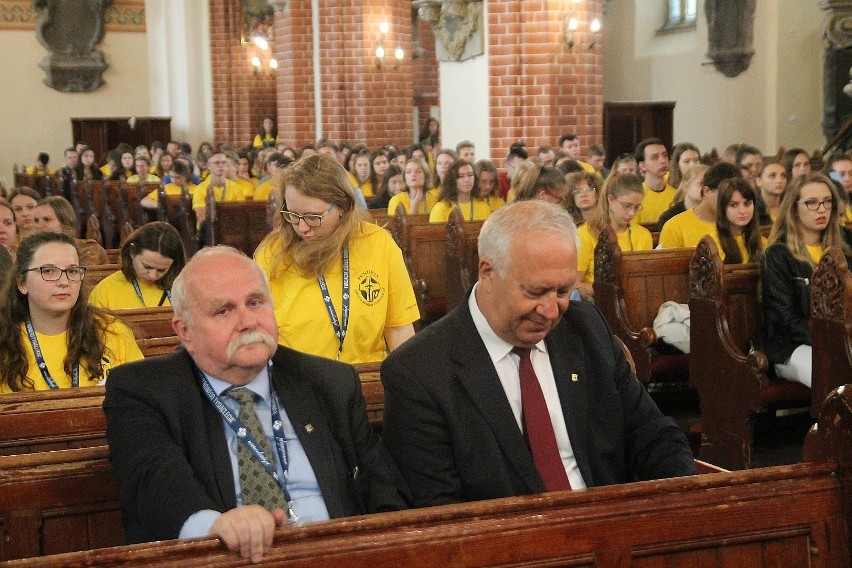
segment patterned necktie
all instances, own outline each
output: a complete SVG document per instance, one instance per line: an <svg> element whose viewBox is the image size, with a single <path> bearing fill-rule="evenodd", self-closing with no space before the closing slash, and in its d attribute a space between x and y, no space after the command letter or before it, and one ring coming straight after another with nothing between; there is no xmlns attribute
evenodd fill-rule
<svg viewBox="0 0 852 568"><path fill-rule="evenodd" d="M280 508L287 511L287 503L283 490L276 480L270 475L248 447L243 441L238 441L237 446L238 468L244 505L258 504L269 510ZM245 428L257 442L268 459L274 464L275 458L271 450L268 440L257 416L255 408L255 393L244 387L230 389L225 394L239 403L239 419Z"/></svg>
<svg viewBox="0 0 852 568"><path fill-rule="evenodd" d="M541 387L530 360L530 348L515 347L512 351L520 357L519 371L521 391L524 432L532 454L535 466L545 486L546 491L555 491L572 489L561 459L549 413Z"/></svg>

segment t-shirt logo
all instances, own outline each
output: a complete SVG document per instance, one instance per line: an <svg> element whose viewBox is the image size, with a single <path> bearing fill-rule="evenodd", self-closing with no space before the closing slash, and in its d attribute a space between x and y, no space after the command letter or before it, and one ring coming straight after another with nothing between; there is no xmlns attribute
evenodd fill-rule
<svg viewBox="0 0 852 568"><path fill-rule="evenodd" d="M376 273L368 270L362 273L358 277L358 292L357 296L368 306L372 306L379 302L383 297L385 291L380 282Z"/></svg>

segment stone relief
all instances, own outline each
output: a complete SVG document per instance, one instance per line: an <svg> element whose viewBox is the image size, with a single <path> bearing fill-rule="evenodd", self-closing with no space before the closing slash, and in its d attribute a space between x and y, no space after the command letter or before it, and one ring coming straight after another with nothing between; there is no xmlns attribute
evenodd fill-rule
<svg viewBox="0 0 852 568"><path fill-rule="evenodd" d="M104 15L106 8L112 4L112 0L83 0L73 3L61 0L34 0L32 6L39 13L36 25L36 34L39 41L50 53L38 64L45 72L44 84L60 92L92 92L103 84L102 74L108 67L101 52L95 48L104 37Z"/></svg>
<svg viewBox="0 0 852 568"><path fill-rule="evenodd" d="M439 61L454 61L459 62L484 54L484 35L483 4L481 0L413 0L412 5L419 10L419 16L429 23L433 30L436 40L436 55Z"/></svg>
<svg viewBox="0 0 852 568"><path fill-rule="evenodd" d="M747 69L754 54L753 44L753 21L756 4L756 0L706 0L705 11L708 23L708 50L707 55L713 62L715 68L727 77L736 77Z"/></svg>
<svg viewBox="0 0 852 568"><path fill-rule="evenodd" d="M842 49L852 46L852 1L848 0L820 0L820 7L828 13L823 26L826 38L835 48Z"/></svg>

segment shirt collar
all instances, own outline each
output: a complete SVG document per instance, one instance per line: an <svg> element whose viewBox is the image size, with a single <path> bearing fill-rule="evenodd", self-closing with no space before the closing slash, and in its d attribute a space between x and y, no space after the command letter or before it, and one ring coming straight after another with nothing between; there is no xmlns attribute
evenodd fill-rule
<svg viewBox="0 0 852 568"><path fill-rule="evenodd" d="M244 386L258 395L268 404L270 400L270 386L268 370L270 366L266 365L262 370L258 376ZM214 377L202 371L217 395L221 397L225 391L235 386L226 381Z"/></svg>
<svg viewBox="0 0 852 568"><path fill-rule="evenodd" d="M475 326L484 343L486 348L493 363L495 364L509 354L515 346L505 341L496 334L481 311L476 300L476 293L479 285L478 281L473 287L468 302L468 306ZM546 345L544 339L532 347L535 349L547 353Z"/></svg>

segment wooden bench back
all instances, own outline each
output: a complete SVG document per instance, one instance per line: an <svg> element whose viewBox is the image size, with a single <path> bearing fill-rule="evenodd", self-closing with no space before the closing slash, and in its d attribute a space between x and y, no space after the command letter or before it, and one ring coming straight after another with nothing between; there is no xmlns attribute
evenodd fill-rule
<svg viewBox="0 0 852 568"><path fill-rule="evenodd" d="M132 329L136 339L165 337L175 336L175 333L171 323L175 311L169 306L162 307L150 307L119 310L112 312Z"/></svg>
<svg viewBox="0 0 852 568"><path fill-rule="evenodd" d="M478 238L481 228L464 221L458 209L452 209L446 229L445 262L446 270L445 295L448 312L454 309L463 299L467 291L478 279L478 265L479 261L478 246Z"/></svg>
<svg viewBox="0 0 852 568"><path fill-rule="evenodd" d="M228 245L243 251L251 257L258 245L272 229L272 220L276 210L266 201L250 201L216 202L215 207L206 209L207 220L210 227L211 245L222 244Z"/></svg>
<svg viewBox="0 0 852 568"><path fill-rule="evenodd" d="M646 385L650 378L653 353L648 350L657 338L653 330L653 322L661 305L668 300L686 304L689 296L689 262L694 249L669 249L645 251L621 251L614 230L607 228L600 235L595 251L595 272L594 289L595 303L602 312L617 336L623 341L633 355L637 370L637 378Z"/></svg>
<svg viewBox="0 0 852 568"><path fill-rule="evenodd" d="M847 260L837 247L828 247L812 275L810 287L811 299L810 327L812 344L812 416L817 417L822 402L832 390L850 381L852 374L852 275L848 269Z"/></svg>

